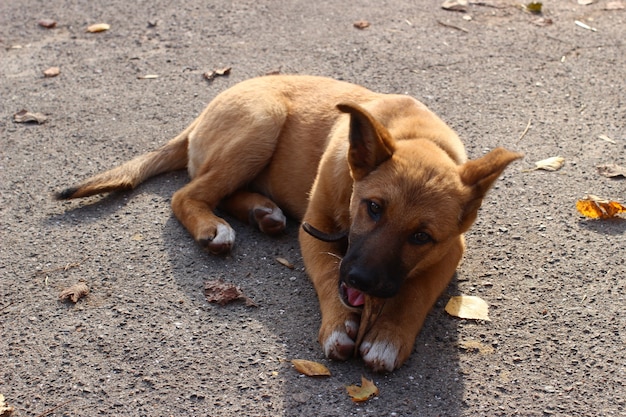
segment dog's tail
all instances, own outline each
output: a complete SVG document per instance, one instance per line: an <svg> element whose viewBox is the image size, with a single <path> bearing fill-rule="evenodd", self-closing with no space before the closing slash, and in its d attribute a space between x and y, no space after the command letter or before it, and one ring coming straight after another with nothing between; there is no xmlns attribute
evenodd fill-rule
<svg viewBox="0 0 626 417"><path fill-rule="evenodd" d="M147 179L159 174L186 168L188 160L188 136L197 123L197 118L193 123L177 136L161 147L155 150L137 157L117 167L89 178L74 186L65 189L54 194L54 199L61 200L80 198L113 191L132 189Z"/></svg>

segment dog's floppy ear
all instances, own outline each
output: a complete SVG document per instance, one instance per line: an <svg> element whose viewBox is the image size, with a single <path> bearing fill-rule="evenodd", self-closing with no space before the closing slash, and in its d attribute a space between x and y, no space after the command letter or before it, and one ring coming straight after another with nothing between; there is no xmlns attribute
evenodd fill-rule
<svg viewBox="0 0 626 417"><path fill-rule="evenodd" d="M382 124L372 117L372 115L359 105L351 103L343 103L336 106L341 111L350 114L350 119L349 140L350 144L348 160L354 180L360 180L366 176L382 163L391 157L394 151L393 140L389 132Z"/></svg>
<svg viewBox="0 0 626 417"><path fill-rule="evenodd" d="M460 178L464 185L468 187L469 191L469 198L465 205L463 213L461 217L461 231L464 232L472 225L476 218L484 197L495 181L509 164L518 159L523 157L522 154L513 152L502 148L496 148L484 156L478 159L469 161L459 167Z"/></svg>

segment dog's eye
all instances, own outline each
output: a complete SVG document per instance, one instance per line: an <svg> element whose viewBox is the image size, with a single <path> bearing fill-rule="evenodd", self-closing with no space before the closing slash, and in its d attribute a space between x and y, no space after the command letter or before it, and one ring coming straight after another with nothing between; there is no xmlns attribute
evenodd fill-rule
<svg viewBox="0 0 626 417"><path fill-rule="evenodd" d="M433 240L431 236L427 233L423 232L416 232L409 237L409 241L411 244L418 245L422 245L433 242Z"/></svg>
<svg viewBox="0 0 626 417"><path fill-rule="evenodd" d="M377 220L379 220L383 210L381 205L373 201L369 200L368 202L367 200L367 205L368 213L372 219Z"/></svg>

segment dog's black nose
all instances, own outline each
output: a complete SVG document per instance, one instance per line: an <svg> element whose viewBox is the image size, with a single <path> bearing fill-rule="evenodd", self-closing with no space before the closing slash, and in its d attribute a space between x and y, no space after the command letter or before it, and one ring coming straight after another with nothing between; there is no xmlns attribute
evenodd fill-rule
<svg viewBox="0 0 626 417"><path fill-rule="evenodd" d="M398 293L402 281L396 277L402 275L395 274L391 275L386 271L382 269L378 269L368 268L361 265L347 265L342 263L340 270L341 281L348 286L368 295L381 298L389 298L394 296Z"/></svg>
<svg viewBox="0 0 626 417"><path fill-rule="evenodd" d="M378 283L377 278L372 272L373 271L357 266L352 266L344 277L344 281L347 285L360 291L366 293L371 293L376 287Z"/></svg>

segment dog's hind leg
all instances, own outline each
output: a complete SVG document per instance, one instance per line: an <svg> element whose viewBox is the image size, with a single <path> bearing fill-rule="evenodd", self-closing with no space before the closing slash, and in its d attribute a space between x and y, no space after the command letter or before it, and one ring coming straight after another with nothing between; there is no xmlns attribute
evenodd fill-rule
<svg viewBox="0 0 626 417"><path fill-rule="evenodd" d="M255 180L272 160L286 116L286 112L279 102L271 97L255 97L243 102L231 104L224 103L222 99L217 99L210 105L194 131L190 133L189 152L189 171L192 178L191 182L176 192L172 199L172 208L175 215L199 244L215 255L229 252L234 243L235 232L226 221L216 216L213 212L222 200L231 196L231 206L238 209L248 206L251 198L248 194L238 195L238 191ZM237 204L238 196L243 202Z"/></svg>
<svg viewBox="0 0 626 417"><path fill-rule="evenodd" d="M220 203L219 207L235 217L240 221L249 223L255 225L263 232L269 235L274 235L282 233L285 229L286 225L286 218L281 209L269 198L261 194L248 191L242 189L229 196Z"/></svg>

